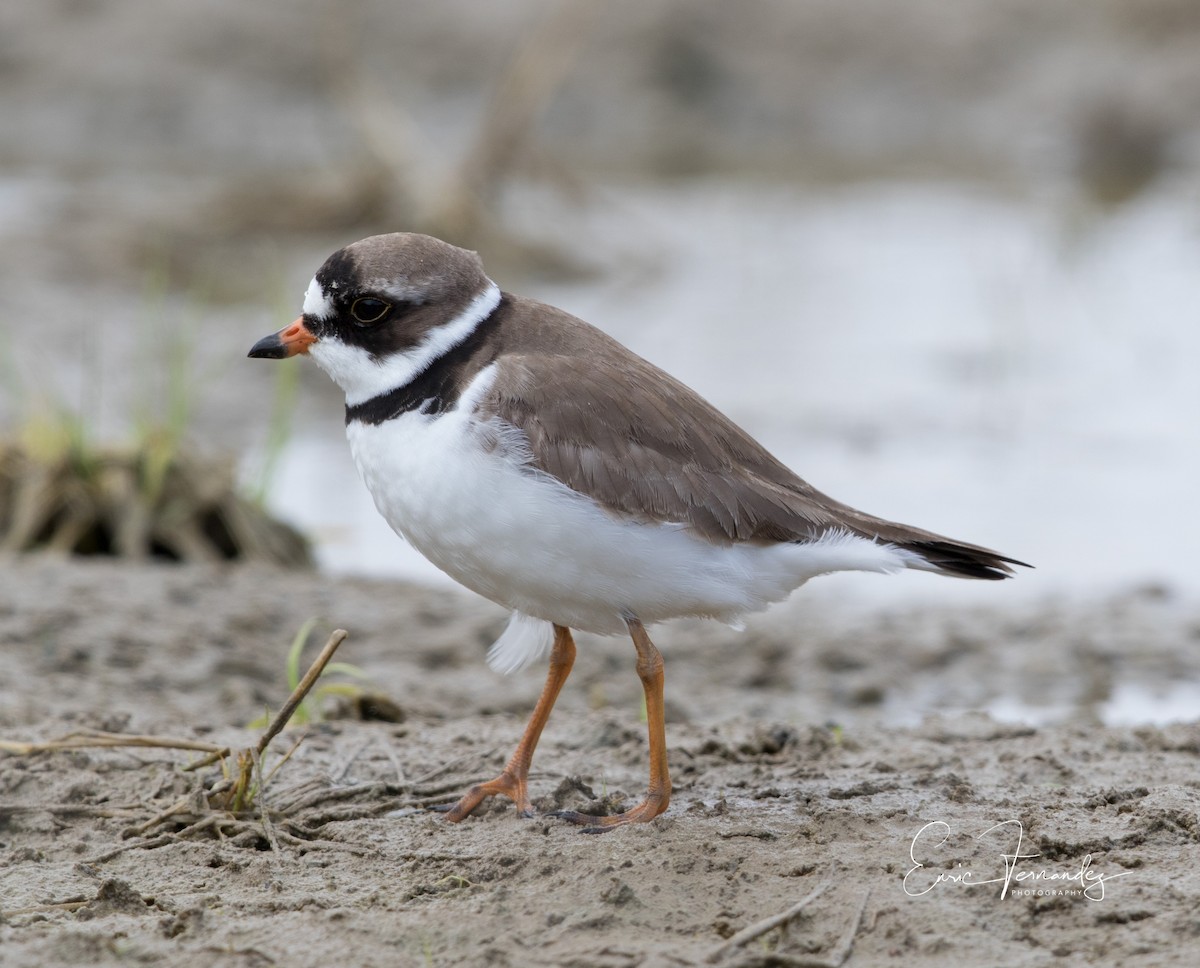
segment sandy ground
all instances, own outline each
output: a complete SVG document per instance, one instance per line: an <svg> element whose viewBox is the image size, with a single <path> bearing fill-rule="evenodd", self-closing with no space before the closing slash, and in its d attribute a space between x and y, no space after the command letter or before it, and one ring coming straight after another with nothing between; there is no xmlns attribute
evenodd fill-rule
<svg viewBox="0 0 1200 968"><path fill-rule="evenodd" d="M1196 675L1200 610L1158 588L1099 603L1044 603L1007 609L864 611L823 599L816 585L737 633L718 626L678 625L657 633L667 662L669 756L676 787L671 809L654 823L591 837L553 817L522 819L504 802L455 827L427 809L501 768L541 684L538 669L507 679L490 674L481 658L504 616L477 599L397 585L264 570L65 562L37 557L0 560L0 628L6 671L0 683L0 739L45 739L85 727L247 745L258 735L245 725L285 696L284 656L293 633L310 614L322 616L309 655L336 623L352 632L337 658L359 665L398 708L401 723L335 717L308 728L297 750L265 786L266 818L211 810L205 797L221 770L180 771L194 753L136 748L0 756L0 951L5 965L129 964L328 965L779 965L846 964L1190 964L1197 943L1200 723L1112 728L1097 719L1116 690L1134 684L1152 692ZM630 646L619 640L583 639L577 665L536 758L532 793L539 809L602 807L642 795L646 751ZM1020 726L967 710L1013 696L1060 711L1056 725ZM786 927L740 942L735 934L814 895ZM301 733L290 729L271 747L268 769Z"/></svg>

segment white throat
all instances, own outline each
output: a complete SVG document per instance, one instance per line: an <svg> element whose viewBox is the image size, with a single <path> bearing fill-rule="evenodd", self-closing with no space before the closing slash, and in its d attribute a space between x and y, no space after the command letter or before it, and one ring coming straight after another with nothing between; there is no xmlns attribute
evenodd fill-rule
<svg viewBox="0 0 1200 968"><path fill-rule="evenodd" d="M461 313L442 325L430 330L419 344L407 351L376 360L363 348L348 345L335 337L323 337L311 346L309 354L345 392L347 405L353 406L407 385L434 361L465 340L498 306L502 295L495 283L489 282L488 286L473 299Z"/></svg>

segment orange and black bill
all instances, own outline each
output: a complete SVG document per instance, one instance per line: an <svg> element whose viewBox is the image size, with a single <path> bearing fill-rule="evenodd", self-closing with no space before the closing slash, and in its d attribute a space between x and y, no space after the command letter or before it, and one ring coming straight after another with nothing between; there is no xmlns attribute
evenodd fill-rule
<svg viewBox="0 0 1200 968"><path fill-rule="evenodd" d="M281 359L300 354L307 354L309 347L318 340L305 326L303 317L299 317L288 326L278 332L260 339L250 350L248 356L254 358Z"/></svg>

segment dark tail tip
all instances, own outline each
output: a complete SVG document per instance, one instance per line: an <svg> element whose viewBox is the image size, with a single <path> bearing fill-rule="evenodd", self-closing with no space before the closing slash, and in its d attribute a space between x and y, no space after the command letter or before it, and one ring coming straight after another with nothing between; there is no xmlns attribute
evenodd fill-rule
<svg viewBox="0 0 1200 968"><path fill-rule="evenodd" d="M983 548L946 541L921 541L901 546L919 555L942 573L957 577L990 580L998 580L1014 577L1016 573L1013 566L1033 568L1030 564Z"/></svg>

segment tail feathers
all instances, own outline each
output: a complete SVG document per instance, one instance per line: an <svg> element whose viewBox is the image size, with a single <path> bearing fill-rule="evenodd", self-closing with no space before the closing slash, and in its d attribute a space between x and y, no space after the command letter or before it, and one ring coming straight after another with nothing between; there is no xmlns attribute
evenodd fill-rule
<svg viewBox="0 0 1200 968"><path fill-rule="evenodd" d="M898 547L912 554L922 561L924 565L914 562L909 566L950 576L976 579L997 580L1012 577L1015 573L1013 566L1034 567L1026 563L997 553L988 549L947 539L935 539L896 543Z"/></svg>

